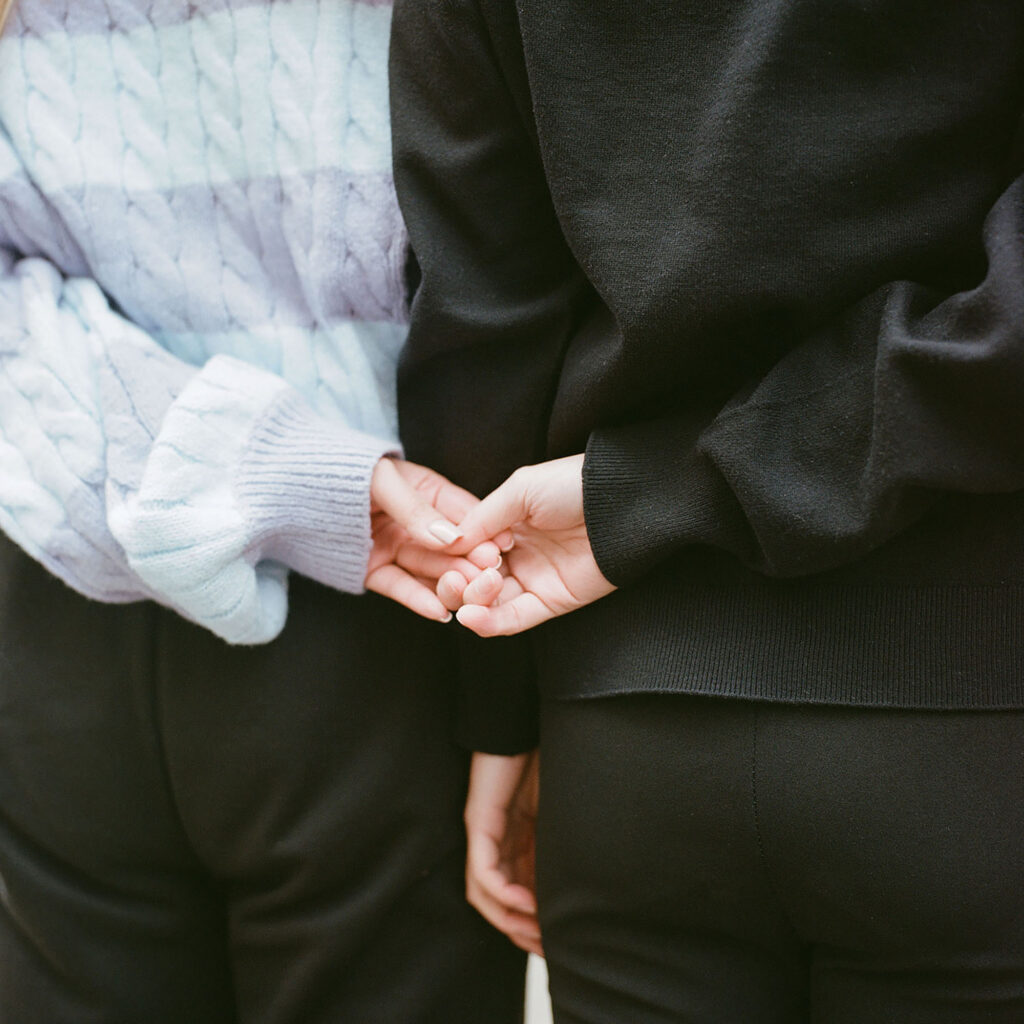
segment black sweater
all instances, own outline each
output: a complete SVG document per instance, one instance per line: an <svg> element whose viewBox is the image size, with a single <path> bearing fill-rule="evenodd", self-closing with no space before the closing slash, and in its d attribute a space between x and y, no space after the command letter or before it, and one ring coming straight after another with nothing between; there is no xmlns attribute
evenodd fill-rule
<svg viewBox="0 0 1024 1024"><path fill-rule="evenodd" d="M586 523L598 563L620 591L533 634L543 688L560 697L637 691L685 691L777 700L920 707L1024 707L1024 3L870 0L398 0L391 53L396 180L420 270L410 339L400 378L400 410L410 454L483 493L518 465L585 450Z"/></svg>

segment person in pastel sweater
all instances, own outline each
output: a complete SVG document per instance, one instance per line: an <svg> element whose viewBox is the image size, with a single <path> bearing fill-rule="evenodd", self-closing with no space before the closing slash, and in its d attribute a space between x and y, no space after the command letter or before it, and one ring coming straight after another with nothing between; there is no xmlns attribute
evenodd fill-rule
<svg viewBox="0 0 1024 1024"><path fill-rule="evenodd" d="M443 554L474 497L402 458L395 419L394 368L406 334L406 238L391 179L386 62L391 4L366 0L228 0L187 5L126 0L17 0L0 38L0 1019L33 1024L68 1022L513 1022L521 1009L522 957L463 902L461 809L467 758L452 736L503 753L529 746L522 717L491 721L459 697L446 609L430 582L448 568L471 576L500 557L492 541L459 560Z"/></svg>

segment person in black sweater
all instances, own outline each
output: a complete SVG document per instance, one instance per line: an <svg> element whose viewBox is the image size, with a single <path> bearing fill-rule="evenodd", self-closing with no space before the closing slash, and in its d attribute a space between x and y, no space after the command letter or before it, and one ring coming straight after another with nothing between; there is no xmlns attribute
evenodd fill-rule
<svg viewBox="0 0 1024 1024"><path fill-rule="evenodd" d="M917 0L804 0L658 3L617 0L399 0L391 56L396 179L417 260L411 334L399 381L407 453L487 498L462 524L465 546L510 525L518 538L500 577L443 581L443 594L472 632L485 636L523 631L542 694L538 896L557 1018L563 1021L1017 1021L1024 1017L1024 248L1024 10L1015 0L936 5ZM487 766L466 813L494 856L516 839L499 818L532 758ZM527 892L493 864L470 866L479 906L527 945L536 942ZM513 687L505 654L484 671L491 697Z"/></svg>

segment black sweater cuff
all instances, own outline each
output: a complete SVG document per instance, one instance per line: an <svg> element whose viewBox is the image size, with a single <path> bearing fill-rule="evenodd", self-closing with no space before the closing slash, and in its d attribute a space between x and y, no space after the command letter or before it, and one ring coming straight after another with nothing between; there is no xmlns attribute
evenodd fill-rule
<svg viewBox="0 0 1024 1024"><path fill-rule="evenodd" d="M618 587L631 583L653 569L666 558L690 545L708 545L724 549L743 558L752 557L755 547L752 534L738 502L716 466L696 448L697 430L663 421L651 421L614 429L598 430L590 435L583 469L584 515L592 550L603 575Z"/></svg>

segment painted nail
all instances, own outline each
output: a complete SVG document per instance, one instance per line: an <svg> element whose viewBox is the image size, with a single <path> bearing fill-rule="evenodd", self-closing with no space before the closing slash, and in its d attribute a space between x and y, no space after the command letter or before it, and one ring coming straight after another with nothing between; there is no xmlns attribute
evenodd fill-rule
<svg viewBox="0 0 1024 1024"><path fill-rule="evenodd" d="M456 527L444 520L437 520L428 525L428 531L439 540L446 544L452 544L461 537L462 533Z"/></svg>

